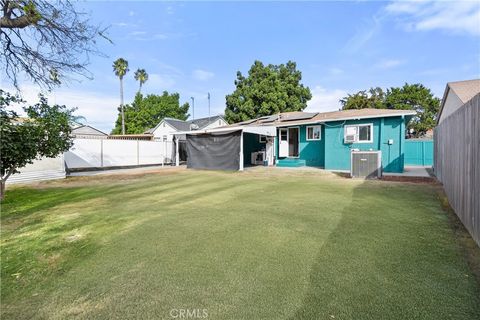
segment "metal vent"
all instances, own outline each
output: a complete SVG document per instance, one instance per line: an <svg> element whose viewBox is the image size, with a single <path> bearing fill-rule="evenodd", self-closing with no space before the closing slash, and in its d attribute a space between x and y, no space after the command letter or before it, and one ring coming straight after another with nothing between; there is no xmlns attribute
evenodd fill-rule
<svg viewBox="0 0 480 320"><path fill-rule="evenodd" d="M351 178L376 178L381 177L382 173L381 166L381 151L351 151Z"/></svg>

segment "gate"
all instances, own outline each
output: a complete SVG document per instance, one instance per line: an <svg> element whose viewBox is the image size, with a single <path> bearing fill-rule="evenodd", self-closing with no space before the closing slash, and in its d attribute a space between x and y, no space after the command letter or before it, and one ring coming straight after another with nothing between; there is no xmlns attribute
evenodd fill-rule
<svg viewBox="0 0 480 320"><path fill-rule="evenodd" d="M433 166L433 140L406 139L405 144L404 153L405 165L410 166Z"/></svg>

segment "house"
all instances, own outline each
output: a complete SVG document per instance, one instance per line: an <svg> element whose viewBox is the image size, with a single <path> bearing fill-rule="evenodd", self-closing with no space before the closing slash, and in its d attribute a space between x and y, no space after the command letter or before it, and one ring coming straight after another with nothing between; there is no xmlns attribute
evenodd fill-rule
<svg viewBox="0 0 480 320"><path fill-rule="evenodd" d="M186 121L172 118L165 118L157 124L157 126L146 131L145 134L153 134L153 136L155 141L163 141L165 144L166 155L172 155L171 157L166 156L165 162L171 161L173 157L173 139L174 133L175 133L193 130L206 130L228 125L225 119L219 115L215 116L195 119Z"/></svg>
<svg viewBox="0 0 480 320"><path fill-rule="evenodd" d="M437 123L439 124L450 115L471 100L474 96L480 92L480 79L475 79L471 80L468 80L452 82L447 83L441 103L438 116L437 117Z"/></svg>
<svg viewBox="0 0 480 320"><path fill-rule="evenodd" d="M188 156L187 166L193 168L225 168L242 170L245 165L262 162L269 165L289 167L312 166L334 171L349 171L351 166L351 154L353 150L370 151L381 151L381 164L385 172L404 172L404 149L406 125L416 113L412 110L362 109L318 113L292 112L263 117L219 128L176 133L186 135Z"/></svg>
<svg viewBox="0 0 480 320"><path fill-rule="evenodd" d="M72 135L76 138L97 139L106 139L109 135L89 125L79 124L81 123L73 123L72 126Z"/></svg>

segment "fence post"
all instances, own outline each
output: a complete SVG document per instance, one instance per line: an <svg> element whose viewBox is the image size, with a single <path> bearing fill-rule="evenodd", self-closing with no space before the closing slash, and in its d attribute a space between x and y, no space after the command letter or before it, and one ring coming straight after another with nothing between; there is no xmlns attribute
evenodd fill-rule
<svg viewBox="0 0 480 320"><path fill-rule="evenodd" d="M100 160L101 166L102 168L104 163L103 156L103 140L105 139L101 139L100 154Z"/></svg>
<svg viewBox="0 0 480 320"><path fill-rule="evenodd" d="M139 165L139 140L137 140L137 165Z"/></svg>

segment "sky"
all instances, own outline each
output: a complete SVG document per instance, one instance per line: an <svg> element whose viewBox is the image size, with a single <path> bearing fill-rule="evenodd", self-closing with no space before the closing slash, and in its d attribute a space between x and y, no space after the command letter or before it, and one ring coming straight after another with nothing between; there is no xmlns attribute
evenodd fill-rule
<svg viewBox="0 0 480 320"><path fill-rule="evenodd" d="M82 79L65 83L48 96L51 102L78 108L77 114L85 117L88 124L107 132L111 130L116 119L119 102L119 81L112 71L112 62L121 56L129 61L130 72L125 76L125 102L131 102L139 87L132 75L137 68L144 68L150 76L142 90L143 94L160 94L164 91L180 93L180 103L191 102L190 96L195 98L195 118L208 116L207 92L211 93L211 114L222 114L225 108L225 96L234 91L237 70L245 74L256 59L266 64L277 64L295 61L302 74L302 83L310 88L313 96L305 111L328 111L340 109L339 99L350 93L378 86L384 88L411 83L422 83L441 98L447 82L480 78L480 2L395 1L391 2L374 1L260 2L167 2L87 1L80 4L81 9L91 14L91 22L108 27L108 35L114 44L99 40L99 48L106 57L91 57L89 67L93 80ZM34 101L39 89L27 81L22 84L22 94L27 101Z"/></svg>

